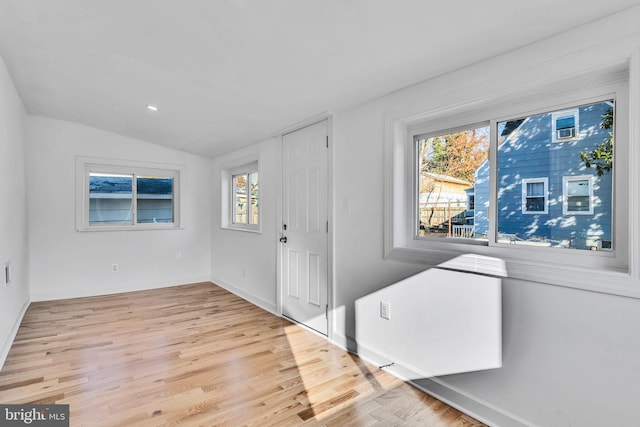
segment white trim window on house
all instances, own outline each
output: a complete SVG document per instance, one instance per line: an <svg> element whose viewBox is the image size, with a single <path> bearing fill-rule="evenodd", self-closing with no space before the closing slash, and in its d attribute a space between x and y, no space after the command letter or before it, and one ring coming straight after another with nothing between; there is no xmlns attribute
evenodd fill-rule
<svg viewBox="0 0 640 427"><path fill-rule="evenodd" d="M530 178L528 179L522 179L522 214L548 214L548 178Z"/></svg>
<svg viewBox="0 0 640 427"><path fill-rule="evenodd" d="M103 231L157 229L174 229L180 227L180 183L181 171L179 166L169 167L104 159L92 159L78 158L76 168L77 179L76 216L76 230L81 231Z"/></svg>
<svg viewBox="0 0 640 427"><path fill-rule="evenodd" d="M567 215L594 215L593 186L594 177L591 175L582 175L580 176L567 176L563 177L563 213Z"/></svg>
<svg viewBox="0 0 640 427"><path fill-rule="evenodd" d="M561 142L574 140L578 137L579 131L579 113L578 109L570 109L572 110L567 110L555 112L552 115L552 128L553 142Z"/></svg>

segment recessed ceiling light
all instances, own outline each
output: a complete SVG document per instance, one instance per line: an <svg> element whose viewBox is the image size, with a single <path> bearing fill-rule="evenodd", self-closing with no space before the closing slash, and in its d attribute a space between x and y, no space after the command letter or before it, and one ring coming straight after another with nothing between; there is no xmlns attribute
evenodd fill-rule
<svg viewBox="0 0 640 427"><path fill-rule="evenodd" d="M151 105L147 105L146 107L147 109L155 112L159 111L159 108L157 106Z"/></svg>

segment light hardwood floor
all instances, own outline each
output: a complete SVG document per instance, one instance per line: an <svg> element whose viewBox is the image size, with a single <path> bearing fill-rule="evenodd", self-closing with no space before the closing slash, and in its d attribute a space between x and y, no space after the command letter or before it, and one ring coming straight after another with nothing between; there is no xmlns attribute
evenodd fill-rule
<svg viewBox="0 0 640 427"><path fill-rule="evenodd" d="M70 405L71 425L139 426L190 425L268 426L272 425L385 426L478 426L482 424L354 356L335 347L317 335L270 314L211 283L202 283L161 289L105 296L32 303L27 311L0 376L0 403L62 403Z"/></svg>

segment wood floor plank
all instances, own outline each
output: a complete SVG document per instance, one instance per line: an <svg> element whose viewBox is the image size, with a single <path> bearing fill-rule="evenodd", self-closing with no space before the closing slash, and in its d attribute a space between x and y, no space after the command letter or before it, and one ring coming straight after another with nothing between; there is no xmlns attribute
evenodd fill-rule
<svg viewBox="0 0 640 427"><path fill-rule="evenodd" d="M112 295L32 303L25 315L0 375L0 403L62 403L70 405L71 425L138 426L244 425L248 426L339 425L361 426L402 425L477 427L483 424L328 343L326 339L265 311L210 283L200 283L160 289Z"/></svg>

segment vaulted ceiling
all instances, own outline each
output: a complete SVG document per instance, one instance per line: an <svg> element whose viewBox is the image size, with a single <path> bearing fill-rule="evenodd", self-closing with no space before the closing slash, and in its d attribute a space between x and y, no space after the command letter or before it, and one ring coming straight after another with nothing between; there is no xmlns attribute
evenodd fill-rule
<svg viewBox="0 0 640 427"><path fill-rule="evenodd" d="M638 0L585 1L581 0L469 0L449 1L399 0L0 0L0 51L28 113L67 120L210 157L214 157L264 139L293 124L328 111L339 111L407 86L517 48L639 4ZM149 104L159 107L158 113L147 110Z"/></svg>

